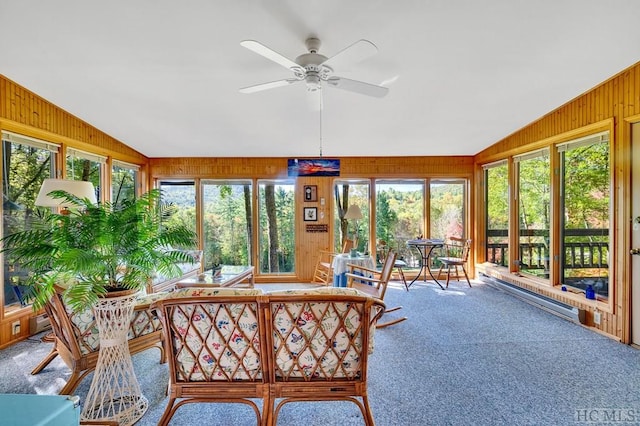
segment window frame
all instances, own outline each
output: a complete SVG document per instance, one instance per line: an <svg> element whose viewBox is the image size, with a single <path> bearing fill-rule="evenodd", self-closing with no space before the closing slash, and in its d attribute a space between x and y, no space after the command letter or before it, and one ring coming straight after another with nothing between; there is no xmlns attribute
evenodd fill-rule
<svg viewBox="0 0 640 426"><path fill-rule="evenodd" d="M43 140L2 130L0 133L0 140L2 143L2 155L3 165L7 165L5 159L7 144L13 145L15 144L37 149L50 153L48 160L49 164L49 175L41 179L54 178L58 173L58 165L61 148L61 145ZM5 264L5 259L4 254L0 254L3 261L3 275L2 280L3 288L3 292L0 298L0 319L3 319L11 315L18 314L26 310L31 310L30 305L24 303L21 299L19 288L9 290L14 292L17 300L8 304L5 295L7 290L6 286L11 284L5 282L5 276L9 277L11 267ZM3 187L3 198L10 202L14 202L5 191L9 188L9 184L7 175L10 171L3 167L2 185ZM7 220L4 213L4 202L3 208L1 236L5 235ZM38 208L34 205L25 209L25 215L29 214L29 211L34 211ZM35 196L32 200L34 203L39 191L35 191ZM37 189L41 186L42 182L40 182ZM14 276L19 278L19 273ZM29 273L26 269L23 273Z"/></svg>
<svg viewBox="0 0 640 426"><path fill-rule="evenodd" d="M255 209L257 225L255 239L256 243L255 256L255 265L256 274L260 276L274 277L281 276L295 276L297 272L297 263L295 246L296 230L297 224L302 221L302 213L297 214L299 200L296 200L297 184L296 180L292 178L288 178L276 179L268 178L266 179L256 179L255 188L255 194L256 204ZM294 240L290 257L283 257L283 259L288 259L292 266L291 271L277 271L269 272L270 264L263 272L262 257L263 232L262 217L263 201L261 197L262 185L268 185L271 184L275 186L285 186L290 187L289 191L291 196L291 227L289 236ZM279 227L279 235L283 232Z"/></svg>

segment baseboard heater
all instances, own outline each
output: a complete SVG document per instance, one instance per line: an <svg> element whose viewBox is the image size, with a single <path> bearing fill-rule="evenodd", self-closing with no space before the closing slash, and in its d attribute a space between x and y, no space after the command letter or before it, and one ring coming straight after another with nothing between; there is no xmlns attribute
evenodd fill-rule
<svg viewBox="0 0 640 426"><path fill-rule="evenodd" d="M52 328L49 318L46 314L42 314L37 316L30 319L30 336L38 333Z"/></svg>
<svg viewBox="0 0 640 426"><path fill-rule="evenodd" d="M481 281L507 292L522 300L568 320L581 324L585 322L585 310L561 302L548 297L517 286L502 280L480 273L480 277Z"/></svg>

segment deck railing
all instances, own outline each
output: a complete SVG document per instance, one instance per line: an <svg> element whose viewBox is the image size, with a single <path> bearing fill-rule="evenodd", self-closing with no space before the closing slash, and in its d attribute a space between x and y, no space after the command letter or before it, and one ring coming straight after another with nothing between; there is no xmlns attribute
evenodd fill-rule
<svg viewBox="0 0 640 426"><path fill-rule="evenodd" d="M564 234L564 245L563 267L567 269L583 269L608 268L609 254L608 229L565 229ZM515 259L521 269L548 269L550 252L548 244L539 240L548 241L548 233L544 231L526 231L521 231L521 237L528 237L535 241L520 243L519 259ZM486 233L488 238L487 249L487 261L503 266L507 266L507 257L508 243L495 241L499 239L507 239L507 230L490 230Z"/></svg>
<svg viewBox="0 0 640 426"><path fill-rule="evenodd" d="M608 269L609 255L608 229L565 229L564 234L564 245L563 268L568 269ZM548 272L550 253L548 242L549 238L547 230L521 230L520 235L528 238L528 242L520 242L519 258L515 260L521 270L538 270L541 276ZM507 266L508 252L508 231L504 229L487 231L487 261L502 266ZM399 239L392 242L391 246L398 254L398 258L404 260L410 268L415 268L420 266L421 259L416 252L408 247L405 240ZM439 266L437 251L432 258L433 266Z"/></svg>

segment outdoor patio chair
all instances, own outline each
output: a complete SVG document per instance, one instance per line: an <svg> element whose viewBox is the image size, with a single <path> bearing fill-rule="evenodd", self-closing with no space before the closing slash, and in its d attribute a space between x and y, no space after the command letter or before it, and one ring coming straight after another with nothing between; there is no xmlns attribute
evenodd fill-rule
<svg viewBox="0 0 640 426"><path fill-rule="evenodd" d="M447 275L445 287L448 287L451 276L451 270L454 269L454 277L458 282L460 277L458 267L460 267L470 288L471 284L466 270L466 266L469 256L471 244L472 240L455 237L449 237L445 240L444 249L445 253L444 257L439 257L438 260L442 263L437 275L439 279L442 270L446 268Z"/></svg>
<svg viewBox="0 0 640 426"><path fill-rule="evenodd" d="M396 259L394 264L394 268L396 269L398 277L401 280L405 287L406 291L409 291L409 286L408 286L404 272L404 268L408 267L407 263L396 255ZM379 240L376 248L376 252L377 261L383 264L388 254L391 249L387 244L386 240Z"/></svg>

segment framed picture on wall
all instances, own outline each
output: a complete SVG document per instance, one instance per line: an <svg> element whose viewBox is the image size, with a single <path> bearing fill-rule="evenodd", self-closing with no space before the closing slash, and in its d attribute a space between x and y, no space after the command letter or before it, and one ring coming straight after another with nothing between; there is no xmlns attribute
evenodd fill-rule
<svg viewBox="0 0 640 426"><path fill-rule="evenodd" d="M316 202L317 200L317 186L315 185L305 185L304 188L304 201L307 202Z"/></svg>
<svg viewBox="0 0 640 426"><path fill-rule="evenodd" d="M317 159L288 159L288 176L292 177L297 176L340 176L340 159L315 158Z"/></svg>
<svg viewBox="0 0 640 426"><path fill-rule="evenodd" d="M317 208L315 207L305 207L304 210L304 221L317 221Z"/></svg>

